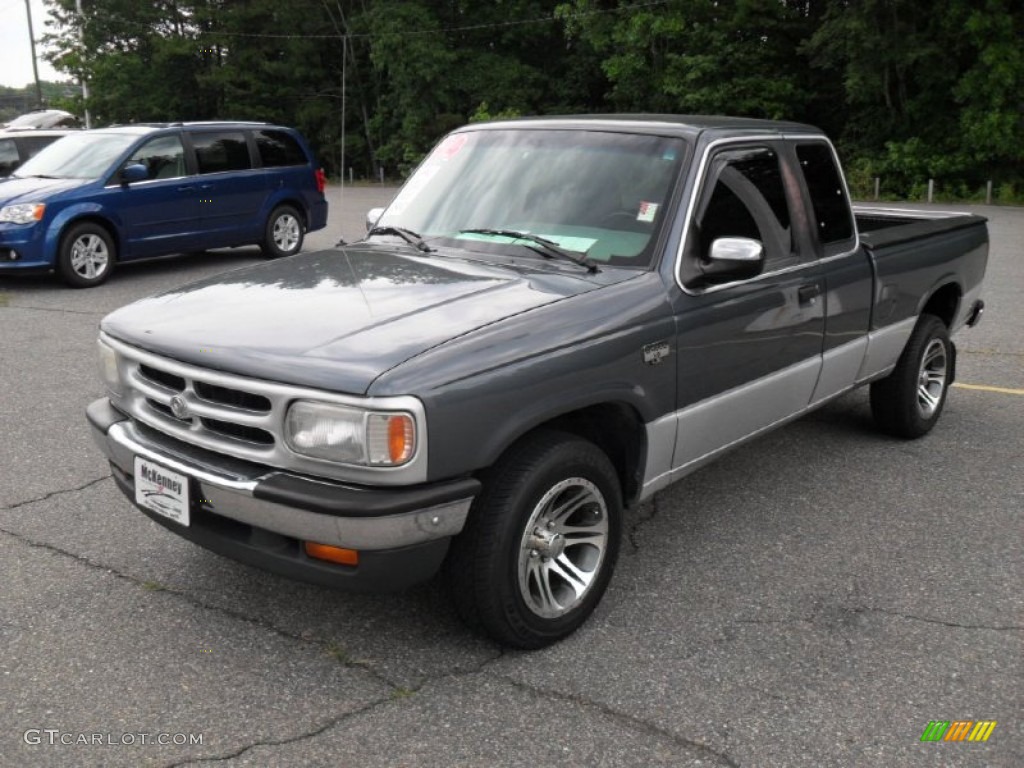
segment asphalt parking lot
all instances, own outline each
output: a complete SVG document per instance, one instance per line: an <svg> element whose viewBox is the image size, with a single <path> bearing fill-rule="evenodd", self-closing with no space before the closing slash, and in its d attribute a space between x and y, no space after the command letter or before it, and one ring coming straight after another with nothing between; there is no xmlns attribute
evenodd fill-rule
<svg viewBox="0 0 1024 768"><path fill-rule="evenodd" d="M992 242L982 324L959 335L958 381L938 428L925 439L907 444L874 433L864 391L846 397L723 458L655 497L632 515L616 576L597 613L574 637L538 653L507 652L464 631L437 583L392 596L352 596L291 582L216 556L168 533L136 511L118 492L87 430L83 408L102 393L94 364L96 325L106 312L160 289L261 260L255 249L216 252L125 266L97 290L72 291L45 277L0 280L0 766L137 766L142 765L371 766L1024 766L1024 558L1022 552L1024 489L1024 209L972 208L989 217ZM390 198L392 188L333 189L331 226L307 238L307 251L359 236L365 210ZM920 742L932 720L994 720L998 723L987 743Z"/></svg>

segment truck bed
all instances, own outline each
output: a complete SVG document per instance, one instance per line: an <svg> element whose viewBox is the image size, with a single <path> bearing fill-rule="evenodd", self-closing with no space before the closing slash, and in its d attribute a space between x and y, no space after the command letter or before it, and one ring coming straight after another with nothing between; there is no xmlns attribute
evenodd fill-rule
<svg viewBox="0 0 1024 768"><path fill-rule="evenodd" d="M917 240L927 236L975 226L986 221L984 217L967 213L943 211L927 211L854 205L853 211L862 244L872 250L913 240Z"/></svg>

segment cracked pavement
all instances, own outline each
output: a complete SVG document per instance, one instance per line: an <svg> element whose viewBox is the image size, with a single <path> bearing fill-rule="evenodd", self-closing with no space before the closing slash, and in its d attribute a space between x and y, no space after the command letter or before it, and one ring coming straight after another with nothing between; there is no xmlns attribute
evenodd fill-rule
<svg viewBox="0 0 1024 768"><path fill-rule="evenodd" d="M0 281L0 766L532 766L1023 766L1021 706L1024 617L1021 510L1024 506L1024 396L954 389L939 428L925 440L903 444L872 430L865 392L856 393L720 459L630 512L616 577L594 616L574 637L538 653L508 652L465 631L437 582L397 595L348 595L281 579L219 557L159 529L121 497L88 434L83 408L102 393L94 364L96 323L108 310L168 286L260 260L250 248L126 266L100 289L73 292L43 278ZM987 208L993 240L983 324L958 336L960 382L1024 389L1024 268L1015 257L1024 242L1024 211ZM387 201L393 189L346 189L343 215L307 240L308 249L359 236L364 210ZM919 742L929 720L998 720L987 744ZM59 744L59 735L135 735L135 744ZM140 743L159 734L202 734L201 745ZM26 743L28 729L58 731L58 744Z"/></svg>

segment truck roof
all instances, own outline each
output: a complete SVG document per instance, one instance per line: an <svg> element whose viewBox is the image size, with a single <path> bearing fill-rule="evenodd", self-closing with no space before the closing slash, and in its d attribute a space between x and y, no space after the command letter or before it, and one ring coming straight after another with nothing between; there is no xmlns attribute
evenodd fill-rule
<svg viewBox="0 0 1024 768"><path fill-rule="evenodd" d="M679 134L694 137L706 132L734 135L738 133L809 133L819 135L824 132L813 126L797 122L711 115L641 114L595 114L591 115L545 116L493 121L466 126L470 130L479 129L526 127L541 127L545 128L574 127L590 130L620 130L627 128L643 132Z"/></svg>

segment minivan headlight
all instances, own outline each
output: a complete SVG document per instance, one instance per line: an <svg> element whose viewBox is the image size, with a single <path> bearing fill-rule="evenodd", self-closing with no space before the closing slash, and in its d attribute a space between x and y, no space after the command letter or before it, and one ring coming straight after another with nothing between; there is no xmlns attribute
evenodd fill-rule
<svg viewBox="0 0 1024 768"><path fill-rule="evenodd" d="M0 208L0 222L4 222L20 224L32 223L42 219L46 206L42 203L32 203L30 204L19 204L7 206Z"/></svg>
<svg viewBox="0 0 1024 768"><path fill-rule="evenodd" d="M335 462L371 466L399 466L408 462L416 452L417 431L414 416L406 412L388 412L374 411L348 406L300 400L290 406L285 419L285 440L291 450L301 455Z"/></svg>

